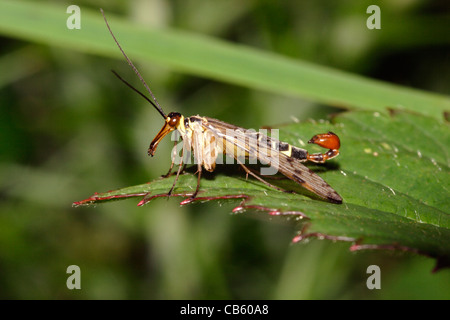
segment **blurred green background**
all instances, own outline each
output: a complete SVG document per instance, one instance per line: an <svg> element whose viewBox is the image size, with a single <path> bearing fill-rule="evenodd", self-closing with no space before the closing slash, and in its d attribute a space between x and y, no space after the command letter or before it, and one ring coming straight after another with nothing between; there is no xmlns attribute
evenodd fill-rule
<svg viewBox="0 0 450 320"><path fill-rule="evenodd" d="M432 275L434 260L421 256L395 252L349 252L349 244L317 240L291 245L294 226L273 222L263 213L231 215L231 211L239 202L200 203L179 207L179 198L159 199L139 209L136 200L119 201L88 208L72 208L71 204L94 193L144 183L165 174L170 164L171 140L162 142L154 159L146 156L147 146L162 126L162 119L148 103L116 79L110 72L111 68L141 88L134 74L123 60L112 59L5 37L0 37L0 142L0 299L367 299L450 299L450 272L446 269ZM381 1L382 27L370 41L361 36L361 16L365 22L370 1L184 1L77 1L82 10L103 8L106 13L152 28L185 30L390 82L439 93L449 94L450 42L432 22L450 18L449 1ZM163 65L133 59L167 113L176 110L185 115L200 114L250 128L285 123L297 119L321 119L340 109L292 97L259 91L177 72ZM373 263L381 267L381 290L366 289L367 267ZM66 268L74 264L81 268L81 290L68 290Z"/></svg>

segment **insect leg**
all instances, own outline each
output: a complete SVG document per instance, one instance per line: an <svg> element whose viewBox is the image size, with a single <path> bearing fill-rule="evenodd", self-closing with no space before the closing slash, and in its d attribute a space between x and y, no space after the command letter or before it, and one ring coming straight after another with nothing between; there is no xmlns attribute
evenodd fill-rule
<svg viewBox="0 0 450 320"><path fill-rule="evenodd" d="M163 178L167 178L167 177L171 176L173 167L175 162L174 159L175 161L174 157L176 156L176 147L177 143L175 140L174 147L174 154L173 152L172 158L171 165L167 173L168 174L162 175Z"/></svg>
<svg viewBox="0 0 450 320"><path fill-rule="evenodd" d="M285 176L266 176L266 179L275 180L283 180L290 179ZM247 167L247 169L254 173L255 175L257 171L257 170L252 169ZM247 172L247 176L248 178L248 174Z"/></svg>
<svg viewBox="0 0 450 320"><path fill-rule="evenodd" d="M172 162L170 167L167 173L167 174L161 176L162 178L166 178L172 175L172 171L174 163L175 162Z"/></svg>
<svg viewBox="0 0 450 320"><path fill-rule="evenodd" d="M182 155L180 159L180 162L175 179L172 186L167 195L168 196L170 197L175 186L181 171L183 171L186 165L183 161L184 157L184 153L185 149L183 147L182 151ZM174 158L172 158L172 162L168 175L169 175L171 171L175 161L174 162ZM174 154L175 156L175 153Z"/></svg>
<svg viewBox="0 0 450 320"><path fill-rule="evenodd" d="M202 165L200 164L198 164L198 178L197 185L196 189L194 193L190 198L190 199L194 199L198 193L199 191L201 177L202 169Z"/></svg>
<svg viewBox="0 0 450 320"><path fill-rule="evenodd" d="M205 161L204 148L205 150L204 141L204 133L201 127L194 124L191 128L193 129L191 141L189 143L192 148L194 154L194 158L197 163L197 168L198 177L196 189L194 193L189 198L190 200L194 199L197 195L199 191L202 171L202 166L205 165ZM188 139L185 140L188 141Z"/></svg>
<svg viewBox="0 0 450 320"><path fill-rule="evenodd" d="M175 141L174 144L174 146L172 154L172 160L171 165L167 173L167 174L161 176L164 178L166 178L172 175L172 170L174 166L176 157L177 157L177 145L178 141ZM186 163L184 163L183 168L181 171L184 171L186 167ZM182 159L181 160L182 162Z"/></svg>
<svg viewBox="0 0 450 320"><path fill-rule="evenodd" d="M181 164L180 162L179 168L178 168L176 176L172 186L167 195L167 196L171 196L172 193L177 181L180 174L182 170L183 166L182 162Z"/></svg>
<svg viewBox="0 0 450 320"><path fill-rule="evenodd" d="M248 177L248 174L252 175L255 178L266 185L277 190L285 192L292 192L283 189L271 184L260 177L256 174L254 173L248 168L243 164L238 161L238 162L245 171L246 171Z"/></svg>

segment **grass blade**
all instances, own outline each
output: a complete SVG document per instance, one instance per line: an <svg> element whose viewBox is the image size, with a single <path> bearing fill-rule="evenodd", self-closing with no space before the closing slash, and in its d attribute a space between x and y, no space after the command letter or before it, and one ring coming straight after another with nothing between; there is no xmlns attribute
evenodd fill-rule
<svg viewBox="0 0 450 320"><path fill-rule="evenodd" d="M172 30L151 30L114 17L106 12L112 28L128 55L135 61L140 59L166 65L178 71L206 77L280 94L288 94L335 106L384 112L386 107L392 107L410 110L437 118L442 117L443 112L450 109L450 98L446 96L408 88L369 79L356 75L263 51L192 33ZM59 46L88 53L123 59L108 32L99 11L81 8L81 30L69 30L66 26L66 19L70 16L66 12L66 7L62 5L3 0L0 4L0 33L7 36L45 44Z"/></svg>

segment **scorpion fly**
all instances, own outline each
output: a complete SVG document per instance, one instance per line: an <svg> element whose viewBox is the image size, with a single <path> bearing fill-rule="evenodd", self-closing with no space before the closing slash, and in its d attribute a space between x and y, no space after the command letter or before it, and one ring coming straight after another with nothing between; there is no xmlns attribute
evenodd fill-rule
<svg viewBox="0 0 450 320"><path fill-rule="evenodd" d="M189 199L194 200L199 191L202 168L210 172L214 171L219 155L231 155L245 171L248 178L249 174L266 185L281 191L287 191L269 183L245 166L239 153L246 158L255 158L262 163L275 163L277 171L320 197L333 203L342 204L342 198L332 187L314 172L301 163L308 161L322 163L339 155L340 142L339 137L331 132L316 135L307 142L315 144L330 150L326 152L310 154L307 150L296 147L259 132L251 131L208 117L195 116L185 117L177 112L165 113L147 84L137 69L125 53L112 31L101 8L105 22L110 33L127 62L136 74L150 95L151 99L135 88L113 71L116 76L128 86L147 100L159 113L164 119L164 125L150 144L147 155L153 156L160 141L171 132L178 131L183 143L183 159L193 151L194 160L197 164L197 185L195 191ZM186 160L181 160L172 186L167 195L171 195L182 169L186 164ZM175 161L175 152L173 152L171 165L167 176L171 174Z"/></svg>

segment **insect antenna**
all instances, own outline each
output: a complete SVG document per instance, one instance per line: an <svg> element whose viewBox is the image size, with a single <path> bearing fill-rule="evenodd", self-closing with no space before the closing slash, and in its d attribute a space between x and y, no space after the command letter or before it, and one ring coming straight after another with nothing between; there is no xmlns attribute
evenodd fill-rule
<svg viewBox="0 0 450 320"><path fill-rule="evenodd" d="M137 92L153 105L163 117L164 118L168 117L166 115L159 104L156 98L147 84L137 69L132 62L125 53L118 41L114 35L109 25L105 15L103 9L99 8L103 16L104 20L111 35L128 63L141 81L153 99L154 103L152 101L122 78L116 73L113 71L114 74L122 81L135 91Z"/></svg>
<svg viewBox="0 0 450 320"><path fill-rule="evenodd" d="M159 109L151 99L150 99L144 94L128 82L124 79L116 72L113 70L111 70L112 72L115 76L129 87L140 95L151 104L159 111L160 111ZM162 116L165 117L167 117L163 114L162 112Z"/></svg>

